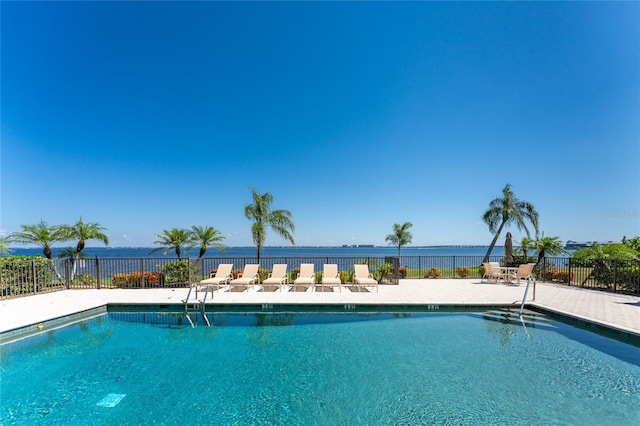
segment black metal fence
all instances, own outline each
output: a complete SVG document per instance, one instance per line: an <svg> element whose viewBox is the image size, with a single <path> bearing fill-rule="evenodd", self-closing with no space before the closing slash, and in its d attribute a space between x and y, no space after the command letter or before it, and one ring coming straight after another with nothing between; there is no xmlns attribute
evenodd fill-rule
<svg viewBox="0 0 640 426"><path fill-rule="evenodd" d="M187 259L179 260L172 258L102 258L70 260L50 260L39 257L27 258L10 258L0 258L0 299L63 289L152 288L186 287L192 282L204 279L222 263L232 263L234 276L239 275L245 265L259 263L255 257ZM337 264L342 283L352 283L354 264L368 264L371 274L382 284L396 284L398 279L437 278L482 278L482 256L402 256L399 261L397 257L318 257L273 257L261 258L260 280L266 279L274 264L288 264L289 278L293 282L302 263L311 263L315 265L316 277L319 283L324 264ZM537 281L542 281L614 292L640 295L640 262L610 259L581 261L569 258L544 258L533 271ZM498 255L489 259L504 264L504 259ZM518 259L523 264L537 259Z"/></svg>

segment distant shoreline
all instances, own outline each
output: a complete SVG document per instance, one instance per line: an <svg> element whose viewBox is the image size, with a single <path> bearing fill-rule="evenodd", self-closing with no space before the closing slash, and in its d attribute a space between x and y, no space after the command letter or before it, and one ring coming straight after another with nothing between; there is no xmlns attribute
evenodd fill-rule
<svg viewBox="0 0 640 426"><path fill-rule="evenodd" d="M316 248L325 249L350 249L354 248L365 249L369 248L376 249L383 249L387 248L397 250L397 247L389 245L359 245L328 246L316 246L312 245L308 246L264 246L263 249L312 249ZM419 246L403 246L403 249L426 249L457 248L488 248L490 245L470 245L461 244L457 245L441 245ZM147 249L152 250L158 248L153 246L86 246L85 249ZM36 249L41 247L30 245L18 246L7 247L11 250ZM256 246L229 246L228 249L256 249ZM52 249L64 249L75 244L69 245L60 245L52 246ZM496 244L496 248L505 246Z"/></svg>

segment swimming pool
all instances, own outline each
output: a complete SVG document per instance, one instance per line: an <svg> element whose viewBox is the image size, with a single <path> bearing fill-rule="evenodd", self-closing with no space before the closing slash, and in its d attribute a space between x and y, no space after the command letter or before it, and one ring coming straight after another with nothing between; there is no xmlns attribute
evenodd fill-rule
<svg viewBox="0 0 640 426"><path fill-rule="evenodd" d="M346 424L636 424L640 416L640 348L532 313L526 324L504 319L505 314L484 312L424 313L420 312L335 314L329 313L208 313L209 328L200 315L191 315L197 326L192 328L183 313L107 313L59 329L2 346L1 368L2 386L0 424L294 424L309 425Z"/></svg>

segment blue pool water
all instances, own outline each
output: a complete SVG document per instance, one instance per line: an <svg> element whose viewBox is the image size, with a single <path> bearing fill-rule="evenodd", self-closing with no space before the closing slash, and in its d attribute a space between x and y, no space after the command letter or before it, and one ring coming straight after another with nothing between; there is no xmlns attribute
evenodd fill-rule
<svg viewBox="0 0 640 426"><path fill-rule="evenodd" d="M2 346L0 424L267 424L308 425L437 424L566 425L637 424L640 419L640 348L542 317L527 323L493 321L484 313L321 314L282 313L258 314L209 314L210 328L199 317L194 329L181 314L143 314L109 313L70 326Z"/></svg>

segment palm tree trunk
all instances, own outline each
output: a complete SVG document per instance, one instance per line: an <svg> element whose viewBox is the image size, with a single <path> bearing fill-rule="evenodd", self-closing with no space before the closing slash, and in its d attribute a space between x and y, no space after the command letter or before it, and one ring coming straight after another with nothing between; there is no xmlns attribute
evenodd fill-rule
<svg viewBox="0 0 640 426"><path fill-rule="evenodd" d="M504 226L505 222L506 221L502 221L502 222L492 241L484 258L483 259L483 263L488 262L489 260L490 255L497 241Z"/></svg>
<svg viewBox="0 0 640 426"><path fill-rule="evenodd" d="M78 256L76 256L71 259L72 264L70 280L73 281L75 274L77 266L77 264Z"/></svg>

